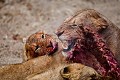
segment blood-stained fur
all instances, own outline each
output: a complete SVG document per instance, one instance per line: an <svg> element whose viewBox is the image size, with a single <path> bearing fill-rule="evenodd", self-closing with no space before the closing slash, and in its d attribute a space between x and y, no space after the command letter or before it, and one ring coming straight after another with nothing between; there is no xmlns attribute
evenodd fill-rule
<svg viewBox="0 0 120 80"><path fill-rule="evenodd" d="M34 58L40 56L47 55L51 55L56 52L58 48L58 44L53 37L54 36L52 36L48 34L46 34L42 32L38 32L33 34L27 39L25 46L25 51L26 49L25 55L26 53L25 57L26 55L26 60Z"/></svg>
<svg viewBox="0 0 120 80"><path fill-rule="evenodd" d="M99 73L104 76L108 76L112 77L117 80L119 78L120 80L120 70L118 60L119 62L119 60L117 56L118 62L115 58L115 56L118 55L120 50L118 49L120 40L118 42L118 39L120 39L118 30L119 32L120 30L107 19L101 15L101 14L94 10L91 9L79 11L77 14L66 20L64 22L57 30L56 34L61 42L64 44L62 44L63 48L63 55L69 60L73 62L81 63L92 67L98 71L98 73ZM115 31L115 33L111 33L114 31ZM114 42L116 43L113 43Z"/></svg>

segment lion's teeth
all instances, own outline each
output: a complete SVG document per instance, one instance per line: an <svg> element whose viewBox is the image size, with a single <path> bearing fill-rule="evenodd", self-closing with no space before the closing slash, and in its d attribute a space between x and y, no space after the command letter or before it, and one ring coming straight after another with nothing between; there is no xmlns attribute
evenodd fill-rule
<svg viewBox="0 0 120 80"><path fill-rule="evenodd" d="M67 41L64 41L62 44L63 49L68 49L68 45Z"/></svg>
<svg viewBox="0 0 120 80"><path fill-rule="evenodd" d="M62 51L62 55L65 57L68 57L67 53L66 53Z"/></svg>
<svg viewBox="0 0 120 80"><path fill-rule="evenodd" d="M63 49L68 49L68 46L66 45L62 45Z"/></svg>

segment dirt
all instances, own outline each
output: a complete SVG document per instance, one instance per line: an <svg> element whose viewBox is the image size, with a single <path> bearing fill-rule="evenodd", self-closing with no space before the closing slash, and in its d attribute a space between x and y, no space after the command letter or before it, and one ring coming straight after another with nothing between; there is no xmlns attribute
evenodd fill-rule
<svg viewBox="0 0 120 80"><path fill-rule="evenodd" d="M54 34L54 32L66 18L72 15L76 12L82 9L89 8L97 10L99 12L104 15L116 25L120 28L120 0L0 0L0 41L0 66L4 65L9 64L21 63L23 60L22 55L24 51L24 45L27 38L32 34L38 31L43 31L52 34ZM16 35L20 35L16 37L18 38L17 39L13 39Z"/></svg>

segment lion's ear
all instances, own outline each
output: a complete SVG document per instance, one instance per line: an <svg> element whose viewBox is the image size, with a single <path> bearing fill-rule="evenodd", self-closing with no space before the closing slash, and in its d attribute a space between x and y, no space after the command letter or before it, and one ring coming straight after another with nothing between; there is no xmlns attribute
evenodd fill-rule
<svg viewBox="0 0 120 80"><path fill-rule="evenodd" d="M108 22L103 18L99 18L97 19L91 18L92 21L94 26L96 27L98 32L100 33L104 30L109 26Z"/></svg>

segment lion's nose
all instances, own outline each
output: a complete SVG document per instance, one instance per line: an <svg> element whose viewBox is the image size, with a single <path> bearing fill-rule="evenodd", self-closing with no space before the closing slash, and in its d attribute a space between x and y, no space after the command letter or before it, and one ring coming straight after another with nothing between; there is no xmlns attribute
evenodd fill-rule
<svg viewBox="0 0 120 80"><path fill-rule="evenodd" d="M64 31L60 32L57 32L55 33L58 37L62 35L64 32Z"/></svg>

